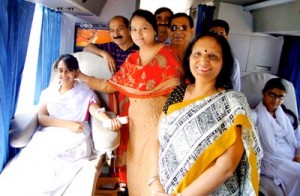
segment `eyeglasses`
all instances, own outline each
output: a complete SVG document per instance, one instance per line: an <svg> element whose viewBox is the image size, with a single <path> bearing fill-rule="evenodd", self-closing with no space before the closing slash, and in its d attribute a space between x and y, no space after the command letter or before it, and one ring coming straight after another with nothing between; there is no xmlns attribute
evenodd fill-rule
<svg viewBox="0 0 300 196"><path fill-rule="evenodd" d="M187 25L181 25L179 26L173 25L170 27L171 31L175 32L173 31L176 31L178 29L181 31L185 31L189 28L188 27Z"/></svg>
<svg viewBox="0 0 300 196"><path fill-rule="evenodd" d="M225 36L225 33L223 32L218 31L214 30L210 30L209 32L217 35Z"/></svg>
<svg viewBox="0 0 300 196"><path fill-rule="evenodd" d="M267 94L270 98L274 99L278 99L282 101L283 99L284 101L285 97L284 95L277 95L276 93L272 92L268 92Z"/></svg>

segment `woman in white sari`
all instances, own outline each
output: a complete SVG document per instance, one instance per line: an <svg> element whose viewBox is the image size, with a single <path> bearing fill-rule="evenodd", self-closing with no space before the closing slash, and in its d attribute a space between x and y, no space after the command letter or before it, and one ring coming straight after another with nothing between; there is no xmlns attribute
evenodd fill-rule
<svg viewBox="0 0 300 196"><path fill-rule="evenodd" d="M240 92L230 90L232 86L230 76L233 64L233 59L229 45L224 37L211 34L207 34L195 38L188 47L184 59L185 73L186 77L184 81L189 81L189 84L183 84L175 89L166 103L160 123L158 140L156 144L156 163L152 169L153 176L149 180L149 185L155 195L181 195L185 196L194 195L258 195L260 160L262 153L256 130L254 128L251 118L249 106L244 95Z"/></svg>
<svg viewBox="0 0 300 196"><path fill-rule="evenodd" d="M111 119L107 116L105 112L101 112L97 97L94 93L86 84L78 82L75 79L79 72L78 60L72 55L67 54L59 57L54 64L54 69L57 73L58 82L49 87L42 93L39 104L38 119L41 126L35 133L30 142L7 166L3 171L0 177L0 195L29 195L33 196L48 195L62 195L76 174L82 167L83 165L93 153L93 147L90 135L90 128L88 122L90 114L98 120L111 120L111 125L110 129L115 130L119 129L121 125L117 119Z"/></svg>
<svg viewBox="0 0 300 196"><path fill-rule="evenodd" d="M295 123L293 127L290 119L282 106L286 93L286 83L280 78L269 79L262 91L263 99L253 111L254 118L256 121L262 146L264 150L264 155L262 161L261 173L272 178L276 185L281 185L286 195L299 195L300 191L300 154L296 155L296 150L300 147L298 119L294 118Z"/></svg>

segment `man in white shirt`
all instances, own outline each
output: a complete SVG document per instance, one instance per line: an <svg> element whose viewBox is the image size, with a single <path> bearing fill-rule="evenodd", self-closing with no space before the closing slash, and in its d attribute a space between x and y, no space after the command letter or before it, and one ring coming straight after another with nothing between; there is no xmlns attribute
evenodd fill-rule
<svg viewBox="0 0 300 196"><path fill-rule="evenodd" d="M172 10L166 7L161 7L156 10L154 14L156 18L158 30L158 33L155 38L157 42L167 44L165 45L170 45L170 41L168 38L168 27L170 18L174 15L173 14Z"/></svg>
<svg viewBox="0 0 300 196"><path fill-rule="evenodd" d="M208 31L214 33L219 34L217 35L224 36L228 41L228 36L230 28L228 23L226 21L218 19L214 20L213 20ZM233 70L231 74L231 79L233 87L233 90L240 91L241 87L241 78L240 65L237 59L235 57L234 60Z"/></svg>

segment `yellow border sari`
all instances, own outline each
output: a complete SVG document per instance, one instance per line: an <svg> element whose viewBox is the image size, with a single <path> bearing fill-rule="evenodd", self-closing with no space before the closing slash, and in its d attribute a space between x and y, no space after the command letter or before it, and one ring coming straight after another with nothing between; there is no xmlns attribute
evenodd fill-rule
<svg viewBox="0 0 300 196"><path fill-rule="evenodd" d="M215 95L204 98L199 98L175 104L169 106L168 113L161 123L159 137L160 143L159 174L166 174L160 176L163 185L167 193L177 193L181 192L208 168L212 162L225 152L236 140L237 133L235 127L240 126L242 131L241 135L245 152L237 169L234 175L216 190L211 195L225 194L232 195L236 194L249 195L257 195L259 186L260 160L262 156L262 152L257 133L249 116L251 115L250 110L245 97L242 93L234 91L224 91Z"/></svg>

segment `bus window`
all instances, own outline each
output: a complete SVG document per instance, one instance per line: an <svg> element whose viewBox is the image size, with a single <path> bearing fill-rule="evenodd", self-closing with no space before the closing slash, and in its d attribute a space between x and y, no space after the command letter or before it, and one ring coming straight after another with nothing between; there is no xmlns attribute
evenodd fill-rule
<svg viewBox="0 0 300 196"><path fill-rule="evenodd" d="M34 106L34 94L36 79L36 74L38 57L40 41L41 30L42 22L43 11L42 6L36 5L32 24L31 30L28 47L28 50L23 71L21 83L17 105L16 114L28 111L31 111Z"/></svg>

